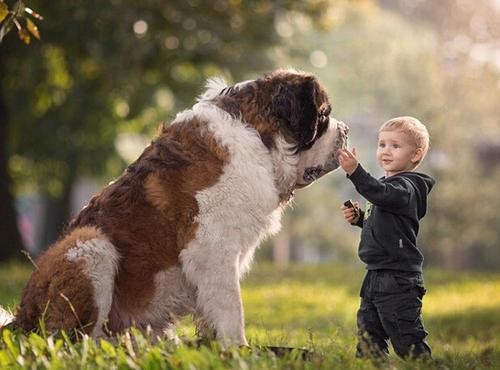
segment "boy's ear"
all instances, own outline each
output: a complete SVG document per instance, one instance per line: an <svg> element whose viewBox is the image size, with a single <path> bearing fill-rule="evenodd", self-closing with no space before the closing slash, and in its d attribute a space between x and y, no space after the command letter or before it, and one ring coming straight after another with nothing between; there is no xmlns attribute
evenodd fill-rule
<svg viewBox="0 0 500 370"><path fill-rule="evenodd" d="M414 163L418 163L422 158L423 153L423 149L421 148L417 148L411 160L413 164Z"/></svg>

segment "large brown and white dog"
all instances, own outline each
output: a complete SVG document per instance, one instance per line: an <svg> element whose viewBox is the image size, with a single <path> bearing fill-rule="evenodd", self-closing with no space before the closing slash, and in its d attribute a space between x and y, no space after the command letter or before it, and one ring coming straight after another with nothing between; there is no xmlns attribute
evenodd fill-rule
<svg viewBox="0 0 500 370"><path fill-rule="evenodd" d="M65 234L38 259L37 267L23 292L22 300L13 325L26 330L35 329L43 317L47 330L78 329L97 337L119 332L133 325L144 328L150 326L155 332L173 336L174 318L192 313L200 336L215 336L225 344L247 345L239 280L249 268L256 247L263 238L279 229L281 212L296 189L305 187L319 177L338 167L336 151L347 144L347 126L329 117L331 109L325 90L311 74L281 69L257 79L227 87L221 80L209 81L206 91L192 108L180 113L170 125L161 128L158 136L126 171L91 201L70 224Z"/></svg>

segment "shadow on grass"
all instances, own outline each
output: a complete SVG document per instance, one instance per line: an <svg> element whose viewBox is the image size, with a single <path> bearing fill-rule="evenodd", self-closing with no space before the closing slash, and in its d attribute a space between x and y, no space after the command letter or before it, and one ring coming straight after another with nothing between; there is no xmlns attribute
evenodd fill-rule
<svg viewBox="0 0 500 370"><path fill-rule="evenodd" d="M500 306L486 309L476 309L469 311L471 312L443 315L435 315L429 314L424 318L426 326L433 336L438 337L445 342L453 340L454 341L474 340L478 341L493 340L498 337L500 330Z"/></svg>

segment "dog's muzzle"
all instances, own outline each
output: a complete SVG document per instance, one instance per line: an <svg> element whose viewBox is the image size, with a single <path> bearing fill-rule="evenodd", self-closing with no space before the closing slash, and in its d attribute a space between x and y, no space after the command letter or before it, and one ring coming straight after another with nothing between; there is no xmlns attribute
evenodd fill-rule
<svg viewBox="0 0 500 370"><path fill-rule="evenodd" d="M296 188L302 188L310 184L326 174L338 168L339 164L337 153L339 149L345 149L348 145L348 137L349 127L344 123L331 118L331 122L336 122L336 132L334 141L330 148L327 158L325 162L314 166L308 167L303 171L302 181L296 184Z"/></svg>

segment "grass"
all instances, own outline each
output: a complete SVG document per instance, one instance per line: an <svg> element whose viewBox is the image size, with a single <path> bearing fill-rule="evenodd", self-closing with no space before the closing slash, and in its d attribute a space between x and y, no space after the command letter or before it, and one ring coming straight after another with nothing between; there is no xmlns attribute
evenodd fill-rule
<svg viewBox="0 0 500 370"><path fill-rule="evenodd" d="M369 361L354 358L355 336L355 317L359 302L358 292L363 273L362 268L337 265L292 266L284 268L261 264L256 266L242 284L246 321L246 332L252 349L230 349L223 352L216 343L198 348L186 344L176 347L167 341L154 342L148 338L148 334L133 329L118 338L113 343L86 338L74 344L63 333L55 336L43 332L26 334L4 330L0 342L0 369L63 369L72 368L95 369L333 369L374 369L378 367ZM500 363L500 273L444 272L430 269L425 275L428 292L424 300L424 318L435 361L431 363L405 362L393 355L388 363L380 366L390 369L500 369ZM30 266L16 264L0 265L0 304L13 308L18 301L20 292L29 275ZM266 345L278 345L306 348L314 352L314 356L304 360L297 351L280 357L259 348ZM188 319L181 323L178 332L187 342L194 337L194 329Z"/></svg>

